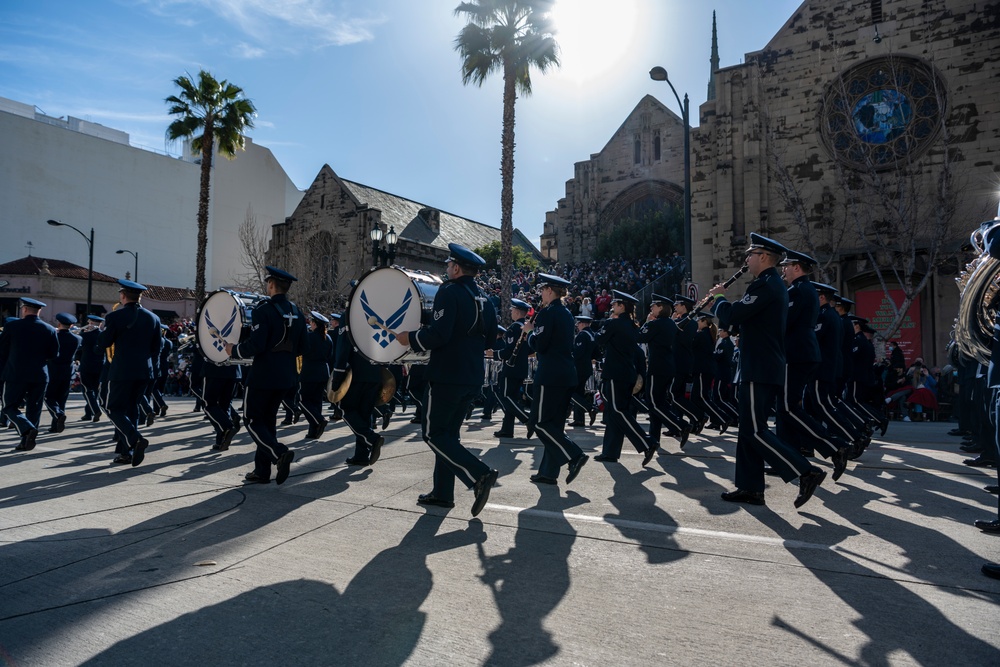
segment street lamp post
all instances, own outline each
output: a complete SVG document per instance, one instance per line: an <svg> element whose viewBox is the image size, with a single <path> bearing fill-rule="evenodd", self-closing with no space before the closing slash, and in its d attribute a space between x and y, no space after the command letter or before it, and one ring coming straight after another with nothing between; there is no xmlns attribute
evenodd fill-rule
<svg viewBox="0 0 1000 667"><path fill-rule="evenodd" d="M87 289L87 309L85 315L90 315L92 307L93 260L94 248L94 230L92 226L89 237L76 227L67 223L63 223L57 220L49 219L46 223L52 226L65 226L70 228L77 232L87 241L89 250L88 278Z"/></svg>
<svg viewBox="0 0 1000 667"><path fill-rule="evenodd" d="M134 270L132 280L138 282L138 251L125 250L121 249L116 251L116 254L129 254L133 256L135 260L134 266Z"/></svg>
<svg viewBox="0 0 1000 667"><path fill-rule="evenodd" d="M681 109L684 135L684 228L683 232L686 278L690 281L692 264L691 195L690 177L691 173L690 158L690 134L689 111L689 99L686 93L682 101L669 79L665 68L657 66L650 70L649 75L652 80L666 82L676 98Z"/></svg>
<svg viewBox="0 0 1000 667"><path fill-rule="evenodd" d="M379 244L383 239L383 233L377 222L375 223L370 232L370 238L372 241L372 246L373 260L376 267L381 266L388 266L394 263L395 257L396 245L398 237L394 230L394 227L390 227L388 233L384 235L386 246L385 248L380 248Z"/></svg>

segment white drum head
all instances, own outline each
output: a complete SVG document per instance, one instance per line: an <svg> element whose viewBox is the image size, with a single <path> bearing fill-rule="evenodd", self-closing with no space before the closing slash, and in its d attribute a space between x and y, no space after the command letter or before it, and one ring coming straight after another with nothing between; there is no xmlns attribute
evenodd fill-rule
<svg viewBox="0 0 1000 667"><path fill-rule="evenodd" d="M348 323L353 340L361 353L372 362L378 364L389 364L401 358L410 349L400 344L394 333L398 331L415 331L421 327L421 293L407 274L395 268L387 267L373 270L361 280L352 293Z"/></svg>
<svg viewBox="0 0 1000 667"><path fill-rule="evenodd" d="M239 343L243 325L242 302L228 291L218 291L211 294L205 301L198 314L197 329L197 338L199 346L206 359L219 365L229 361L229 357L226 353L224 343L228 342L234 345Z"/></svg>

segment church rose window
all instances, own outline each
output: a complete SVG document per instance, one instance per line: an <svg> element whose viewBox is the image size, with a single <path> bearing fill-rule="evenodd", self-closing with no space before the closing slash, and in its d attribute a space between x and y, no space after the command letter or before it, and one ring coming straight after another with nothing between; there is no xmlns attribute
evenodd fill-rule
<svg viewBox="0 0 1000 667"><path fill-rule="evenodd" d="M945 106L945 89L943 83L930 66L914 58L896 55L868 61L849 69L829 86L825 95L821 122L823 139L833 156L854 168L865 170L890 168L901 161L914 159L924 152L937 136Z"/></svg>

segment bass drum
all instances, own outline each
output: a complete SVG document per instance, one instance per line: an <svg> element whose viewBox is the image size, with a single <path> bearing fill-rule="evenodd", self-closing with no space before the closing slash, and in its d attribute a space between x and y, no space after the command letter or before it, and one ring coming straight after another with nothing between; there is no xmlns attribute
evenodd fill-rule
<svg viewBox="0 0 1000 667"><path fill-rule="evenodd" d="M407 364L426 364L429 360L429 352L417 353L399 343L395 335L396 331L414 331L431 322L434 298L443 281L437 276L409 271L393 267L384 267L371 270L358 283L350 295L348 321L349 333L357 350L372 363L382 365Z"/></svg>
<svg viewBox="0 0 1000 667"><path fill-rule="evenodd" d="M225 343L238 344L249 336L251 321L250 310L257 303L267 297L254 294L239 294L224 289L211 293L199 307L196 317L197 321L196 336L198 346L205 359L216 365L247 365L252 363L252 359L232 359L225 353Z"/></svg>

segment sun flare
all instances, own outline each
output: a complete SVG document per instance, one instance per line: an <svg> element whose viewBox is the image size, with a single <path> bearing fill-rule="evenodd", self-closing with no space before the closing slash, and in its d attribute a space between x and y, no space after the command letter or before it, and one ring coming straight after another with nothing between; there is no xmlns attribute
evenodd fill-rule
<svg viewBox="0 0 1000 667"><path fill-rule="evenodd" d="M634 0L557 0L550 13L556 30L556 39L560 47L561 73L580 83L597 78L616 67L631 44L637 30L640 17Z"/></svg>

